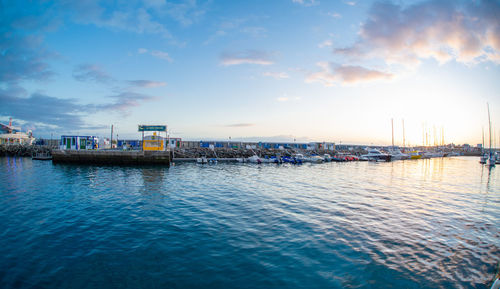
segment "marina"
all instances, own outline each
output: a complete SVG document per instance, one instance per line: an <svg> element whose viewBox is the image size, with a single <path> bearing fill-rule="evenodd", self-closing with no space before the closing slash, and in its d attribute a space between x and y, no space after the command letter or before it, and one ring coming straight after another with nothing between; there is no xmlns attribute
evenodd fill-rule
<svg viewBox="0 0 500 289"><path fill-rule="evenodd" d="M0 289L261 289L500 289L500 0L341 0L225 1L191 0L69 1L1 1L0 83Z"/></svg>

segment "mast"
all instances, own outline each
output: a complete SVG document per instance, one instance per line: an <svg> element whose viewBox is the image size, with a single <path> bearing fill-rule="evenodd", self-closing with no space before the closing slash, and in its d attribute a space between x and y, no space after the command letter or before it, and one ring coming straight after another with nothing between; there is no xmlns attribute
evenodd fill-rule
<svg viewBox="0 0 500 289"><path fill-rule="evenodd" d="M484 151L484 127L482 127L482 154Z"/></svg>
<svg viewBox="0 0 500 289"><path fill-rule="evenodd" d="M426 125L422 124L422 145L424 148L425 144L425 126Z"/></svg>
<svg viewBox="0 0 500 289"><path fill-rule="evenodd" d="M442 127L442 143L441 141L443 148L445 144L444 141L444 127Z"/></svg>
<svg viewBox="0 0 500 289"><path fill-rule="evenodd" d="M111 125L111 131L110 144L110 148L114 148L112 147L113 135L113 125Z"/></svg>
<svg viewBox="0 0 500 289"><path fill-rule="evenodd" d="M489 130L489 149L490 159L492 154L491 141L491 123L490 116L489 103L487 103L488 114Z"/></svg>
<svg viewBox="0 0 500 289"><path fill-rule="evenodd" d="M404 119L402 119L403 131L403 152L405 152L405 132L404 123Z"/></svg>
<svg viewBox="0 0 500 289"><path fill-rule="evenodd" d="M393 118L391 118L391 122L392 134L392 150L394 150L394 131Z"/></svg>

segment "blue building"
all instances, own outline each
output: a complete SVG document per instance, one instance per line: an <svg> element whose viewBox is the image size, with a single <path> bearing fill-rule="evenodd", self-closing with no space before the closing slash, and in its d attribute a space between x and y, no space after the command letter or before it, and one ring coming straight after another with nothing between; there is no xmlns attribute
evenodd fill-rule
<svg viewBox="0 0 500 289"><path fill-rule="evenodd" d="M99 140L96 136L68 136L62 135L64 136L61 136L60 144L59 146L61 150L86 150L97 149Z"/></svg>

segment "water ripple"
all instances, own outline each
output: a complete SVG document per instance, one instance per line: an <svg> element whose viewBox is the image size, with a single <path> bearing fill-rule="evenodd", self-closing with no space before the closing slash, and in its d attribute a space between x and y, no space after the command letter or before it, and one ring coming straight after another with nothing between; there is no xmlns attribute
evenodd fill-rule
<svg viewBox="0 0 500 289"><path fill-rule="evenodd" d="M500 260L500 192L498 167L489 171L474 158L451 158L385 163L332 163L300 166L284 165L219 164L215 166L180 164L169 168L149 167L102 167L59 165L20 158L0 158L0 284L5 288L301 288L487 288L495 273L495 267Z"/></svg>

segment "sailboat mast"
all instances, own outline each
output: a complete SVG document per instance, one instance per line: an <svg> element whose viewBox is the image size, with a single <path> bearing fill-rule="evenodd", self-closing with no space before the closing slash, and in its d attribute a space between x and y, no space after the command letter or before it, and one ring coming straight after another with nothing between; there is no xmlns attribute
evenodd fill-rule
<svg viewBox="0 0 500 289"><path fill-rule="evenodd" d="M442 139L441 144L444 148L445 143L444 142L444 127L442 127Z"/></svg>
<svg viewBox="0 0 500 289"><path fill-rule="evenodd" d="M391 118L391 122L392 134L392 150L394 150L394 131L393 118Z"/></svg>
<svg viewBox="0 0 500 289"><path fill-rule="evenodd" d="M489 150L490 158L492 153L491 148L491 123L490 116L489 103L487 103L488 114L489 130Z"/></svg>
<svg viewBox="0 0 500 289"><path fill-rule="evenodd" d="M403 152L405 152L405 130L404 123L404 119L402 119L403 133Z"/></svg>
<svg viewBox="0 0 500 289"><path fill-rule="evenodd" d="M482 127L482 152L484 152L484 127Z"/></svg>

